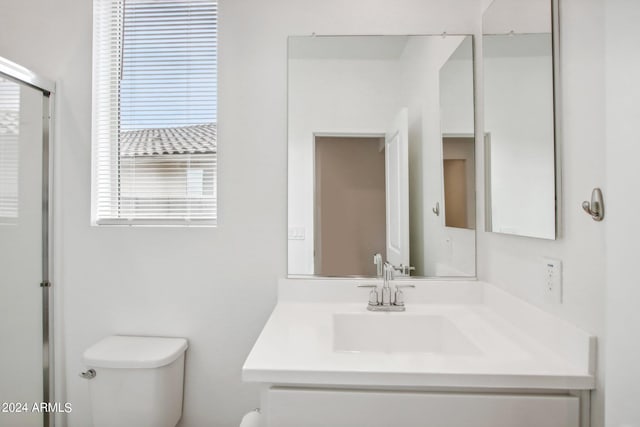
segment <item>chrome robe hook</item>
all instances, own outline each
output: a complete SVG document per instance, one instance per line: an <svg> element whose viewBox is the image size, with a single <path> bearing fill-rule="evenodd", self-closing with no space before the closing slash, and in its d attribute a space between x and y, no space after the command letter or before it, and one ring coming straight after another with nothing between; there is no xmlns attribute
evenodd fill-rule
<svg viewBox="0 0 640 427"><path fill-rule="evenodd" d="M603 196L602 192L600 188L595 188L592 192L591 198L591 202L585 200L582 204L582 208L592 217L594 221L602 221L604 217L604 203Z"/></svg>
<svg viewBox="0 0 640 427"><path fill-rule="evenodd" d="M437 216L441 215L440 214L440 206L438 201L435 206L435 207L432 208L432 212Z"/></svg>

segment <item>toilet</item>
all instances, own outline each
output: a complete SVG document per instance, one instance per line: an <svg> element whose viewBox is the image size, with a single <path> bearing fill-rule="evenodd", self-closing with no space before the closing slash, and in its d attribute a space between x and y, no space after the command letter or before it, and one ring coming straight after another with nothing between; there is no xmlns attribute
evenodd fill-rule
<svg viewBox="0 0 640 427"><path fill-rule="evenodd" d="M83 361L89 369L80 375L88 379L93 423L93 427L175 427L182 414L184 371L184 357L189 342L183 338L146 337L136 336L109 336L87 349L83 355Z"/></svg>

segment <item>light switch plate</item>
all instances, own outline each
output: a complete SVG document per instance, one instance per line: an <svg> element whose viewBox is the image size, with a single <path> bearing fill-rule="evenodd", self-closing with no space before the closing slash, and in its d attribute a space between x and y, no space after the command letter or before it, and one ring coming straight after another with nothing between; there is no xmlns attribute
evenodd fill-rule
<svg viewBox="0 0 640 427"><path fill-rule="evenodd" d="M305 228L303 227L289 227L288 230L288 240L305 240Z"/></svg>
<svg viewBox="0 0 640 427"><path fill-rule="evenodd" d="M562 261L557 259L547 258L543 258L543 280L545 300L550 303L558 304L562 304L563 299L562 284Z"/></svg>

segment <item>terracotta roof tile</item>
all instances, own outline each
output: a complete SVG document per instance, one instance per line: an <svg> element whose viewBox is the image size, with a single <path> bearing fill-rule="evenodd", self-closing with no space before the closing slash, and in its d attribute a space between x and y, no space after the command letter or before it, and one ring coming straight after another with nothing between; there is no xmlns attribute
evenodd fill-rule
<svg viewBox="0 0 640 427"><path fill-rule="evenodd" d="M149 156L168 154L207 154L216 152L217 130L216 123L168 128L156 128L126 131L121 131L121 146L120 155L124 157Z"/></svg>

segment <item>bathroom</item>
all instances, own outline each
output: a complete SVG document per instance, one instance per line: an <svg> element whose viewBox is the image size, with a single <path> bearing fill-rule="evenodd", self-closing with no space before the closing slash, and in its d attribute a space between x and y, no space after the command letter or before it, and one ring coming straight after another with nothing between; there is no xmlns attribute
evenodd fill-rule
<svg viewBox="0 0 640 427"><path fill-rule="evenodd" d="M0 6L0 56L54 82L51 164L51 288L43 291L38 273L33 279L32 297L18 303L2 296L2 311L15 317L2 319L8 339L23 338L25 349L0 346L1 384L10 376L13 391L34 385L20 379L36 378L37 388L24 391L30 405L46 400L42 391L42 292L48 292L51 307L50 400L61 405L49 414L0 414L0 426L43 425L82 427L94 424L89 380L78 376L90 368L82 357L86 350L107 336L184 337L188 342L185 358L181 427L238 426L245 415L257 407L266 415L264 382L249 380L242 369L278 302L284 286L303 297L340 298L366 306L370 289L357 289L356 284L372 284L372 279L304 280L291 270L290 233L289 212L290 39L335 36L431 36L444 41L463 35L473 36L476 160L475 267L472 276L451 280L411 280L417 288L405 290L407 312L433 284L470 287L477 278L542 316L552 316L596 338L598 355L591 355L593 385L588 388L580 426L640 427L640 316L635 308L640 297L634 266L640 249L640 232L633 226L640 204L630 185L640 180L634 154L640 154L632 126L638 116L640 61L637 46L640 41L640 4L633 0L558 0L556 131L560 133L555 154L558 209L555 238L535 238L492 232L487 225L483 138L485 122L482 55L483 15L491 0L367 0L271 0L218 0L217 5L217 220L215 226L133 226L95 225L93 126L94 1L84 0L4 0ZM561 260L562 302L550 302L543 296L545 259ZM602 188L605 210L604 221L596 221L582 209L582 201L590 201L593 188ZM2 394L3 403L23 400L23 394ZM406 425L431 425L427 417ZM533 425L504 423L498 414L493 425ZM9 366L8 360L25 362L20 366ZM375 425L356 421L344 425Z"/></svg>

